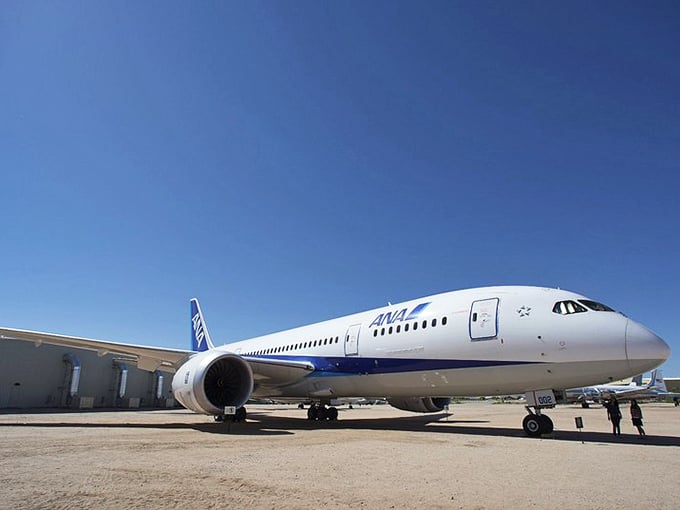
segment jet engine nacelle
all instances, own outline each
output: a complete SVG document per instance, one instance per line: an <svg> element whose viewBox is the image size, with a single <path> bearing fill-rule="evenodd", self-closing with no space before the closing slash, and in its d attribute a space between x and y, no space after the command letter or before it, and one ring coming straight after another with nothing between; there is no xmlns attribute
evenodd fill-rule
<svg viewBox="0 0 680 510"><path fill-rule="evenodd" d="M407 411L423 413L430 413L443 411L449 404L451 399L449 398L425 397L412 397L408 398L392 398L388 399L388 403L392 406L398 409Z"/></svg>
<svg viewBox="0 0 680 510"><path fill-rule="evenodd" d="M178 369L172 380L172 387L175 399L185 407L197 413L213 415L223 415L225 406L233 406L237 408L243 406L250 397L253 390L254 380L250 365L238 355L222 351L210 350L193 356Z"/></svg>

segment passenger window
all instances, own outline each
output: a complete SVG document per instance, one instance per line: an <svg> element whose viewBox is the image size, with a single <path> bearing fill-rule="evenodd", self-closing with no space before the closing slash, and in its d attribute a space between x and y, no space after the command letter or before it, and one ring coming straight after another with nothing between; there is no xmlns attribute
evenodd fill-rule
<svg viewBox="0 0 680 510"><path fill-rule="evenodd" d="M424 330L427 326L427 321L425 320L424 319L422 323L422 327Z"/></svg>
<svg viewBox="0 0 680 510"><path fill-rule="evenodd" d="M431 322L432 327L436 327L437 322L436 318L434 319L432 319L432 324Z"/></svg>
<svg viewBox="0 0 680 510"><path fill-rule="evenodd" d="M390 326L388 332L388 334L392 334L393 330L393 328L394 327Z"/></svg>
<svg viewBox="0 0 680 510"><path fill-rule="evenodd" d="M409 323L406 323L404 327L404 331L407 332L409 331Z"/></svg>
<svg viewBox="0 0 680 510"><path fill-rule="evenodd" d="M396 329L396 333L400 333L401 327L401 325L397 325Z"/></svg>
<svg viewBox="0 0 680 510"><path fill-rule="evenodd" d="M419 323L415 322L413 324L413 329L414 331L417 330L418 326L418 324Z"/></svg>
<svg viewBox="0 0 680 510"><path fill-rule="evenodd" d="M445 315L442 319L442 325L446 325L447 323L447 318Z"/></svg>

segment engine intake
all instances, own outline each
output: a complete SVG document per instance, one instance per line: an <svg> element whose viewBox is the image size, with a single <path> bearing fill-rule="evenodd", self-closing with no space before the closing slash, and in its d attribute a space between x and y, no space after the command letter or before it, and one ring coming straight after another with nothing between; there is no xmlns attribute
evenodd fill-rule
<svg viewBox="0 0 680 510"><path fill-rule="evenodd" d="M414 412L427 413L441 412L448 406L451 400L450 398L436 397L411 397L407 398L392 398L388 399L388 403L397 409Z"/></svg>
<svg viewBox="0 0 680 510"><path fill-rule="evenodd" d="M194 355L178 369L173 378L172 385L174 396L183 406L195 412L204 414L219 415L224 414L224 407L231 406L238 408L244 405L249 398L253 390L253 375L250 365L238 355L221 351L211 350Z"/></svg>

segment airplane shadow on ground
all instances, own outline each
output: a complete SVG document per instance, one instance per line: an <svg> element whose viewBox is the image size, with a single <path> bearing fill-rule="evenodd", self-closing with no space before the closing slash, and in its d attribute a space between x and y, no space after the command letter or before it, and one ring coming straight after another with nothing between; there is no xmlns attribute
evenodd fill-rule
<svg viewBox="0 0 680 510"><path fill-rule="evenodd" d="M488 420L460 420L441 414L423 416L371 419L357 419L347 418L336 421L310 421L303 418L280 417L265 413L254 412L249 414L247 422L159 423L88 423L66 422L1 422L0 428L17 427L58 428L147 429L172 430L192 429L202 433L244 436L278 436L293 435L300 431L315 430L354 430L397 431L427 434L445 434L519 438L527 440L537 440L526 436L521 427L509 428L488 426ZM611 444L627 444L680 447L680 437L652 435L642 437L630 434L615 436L611 433L604 432L555 430L552 434L541 439L560 441Z"/></svg>

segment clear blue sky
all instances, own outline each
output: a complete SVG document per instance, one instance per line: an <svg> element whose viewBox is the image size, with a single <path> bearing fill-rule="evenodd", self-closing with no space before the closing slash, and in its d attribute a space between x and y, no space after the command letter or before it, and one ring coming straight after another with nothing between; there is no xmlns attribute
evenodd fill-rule
<svg viewBox="0 0 680 510"><path fill-rule="evenodd" d="M318 1L262 2L43 2L3 1L0 11L0 325L129 342L185 348L189 346L189 297L199 296L214 339L223 343L446 290L500 284L559 286L603 302L646 324L672 344L673 358L664 367L667 376L680 376L679 296L680 292L680 5L677 1L633 2L323 2Z"/></svg>

